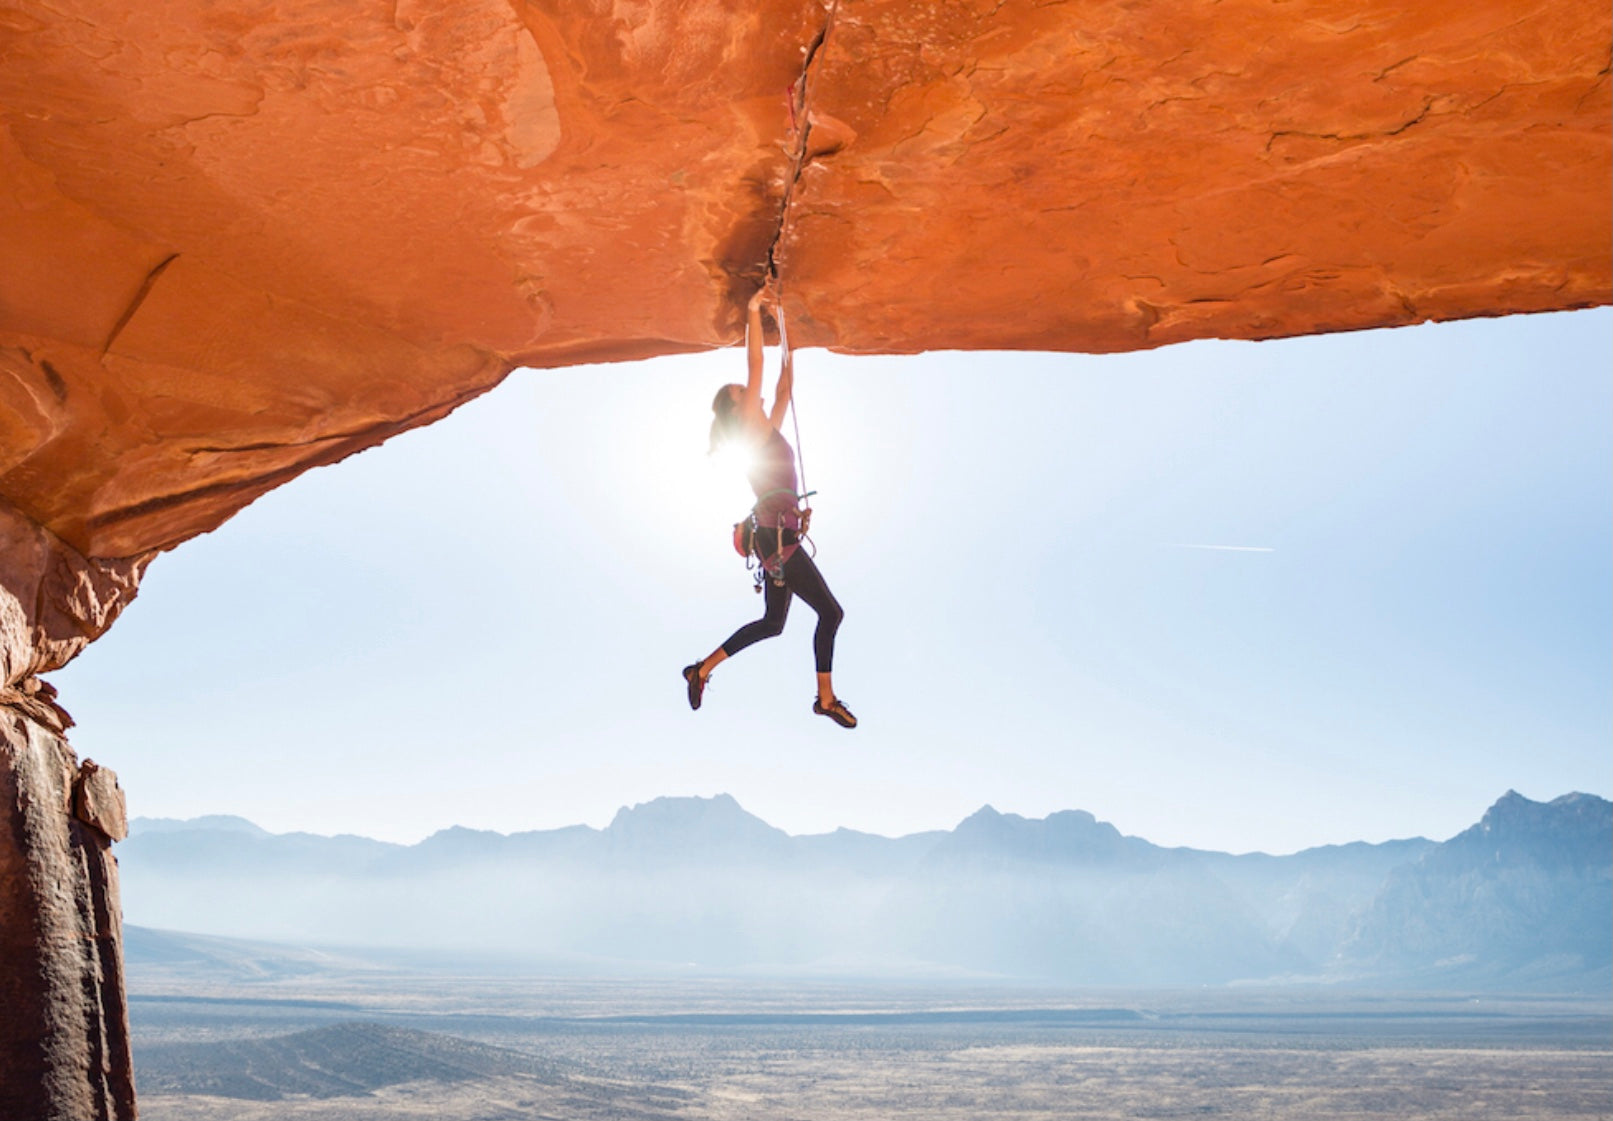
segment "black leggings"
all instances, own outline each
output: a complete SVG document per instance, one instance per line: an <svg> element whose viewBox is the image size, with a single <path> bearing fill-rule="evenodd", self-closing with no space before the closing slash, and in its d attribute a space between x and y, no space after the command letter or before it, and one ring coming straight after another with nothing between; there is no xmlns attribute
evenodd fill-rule
<svg viewBox="0 0 1613 1121"><path fill-rule="evenodd" d="M843 617L843 610L828 588L814 562L804 548L797 548L783 566L784 586L780 586L769 577L764 579L765 611L764 616L741 627L722 644L723 651L730 656L761 640L777 636L783 631L792 597L798 595L816 612L818 619L814 637L814 653L817 673L831 673L835 636ZM776 552L777 530L757 531L757 549L764 557ZM786 542L796 535L786 530Z"/></svg>

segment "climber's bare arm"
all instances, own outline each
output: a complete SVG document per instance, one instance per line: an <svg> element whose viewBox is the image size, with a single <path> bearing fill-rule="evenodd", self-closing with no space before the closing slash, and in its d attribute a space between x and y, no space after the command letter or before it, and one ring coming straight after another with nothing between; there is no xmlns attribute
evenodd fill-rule
<svg viewBox="0 0 1613 1121"><path fill-rule="evenodd" d="M766 299L767 290L764 285L751 298L747 307L746 345L747 349L747 379L742 406L746 416L760 411L764 360L763 344L764 340L761 319L761 308Z"/></svg>
<svg viewBox="0 0 1613 1121"><path fill-rule="evenodd" d="M792 399L793 387L793 362L790 355L786 350L783 357L781 370L776 388L774 402L768 417L771 426L776 430L781 428Z"/></svg>

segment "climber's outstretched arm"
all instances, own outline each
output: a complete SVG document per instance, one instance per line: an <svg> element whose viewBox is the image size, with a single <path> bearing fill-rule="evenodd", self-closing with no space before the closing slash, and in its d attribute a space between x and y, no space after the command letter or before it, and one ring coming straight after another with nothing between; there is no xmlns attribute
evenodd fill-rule
<svg viewBox="0 0 1613 1121"><path fill-rule="evenodd" d="M764 359L763 343L764 339L761 320L761 307L766 298L765 285L751 297L747 307L746 345L747 349L747 378L742 405L744 415L753 415L761 410L761 402Z"/></svg>
<svg viewBox="0 0 1613 1121"><path fill-rule="evenodd" d="M793 363L789 350L784 350L780 375L777 383L774 402L768 418L770 423L775 430L780 429L792 400L793 388Z"/></svg>

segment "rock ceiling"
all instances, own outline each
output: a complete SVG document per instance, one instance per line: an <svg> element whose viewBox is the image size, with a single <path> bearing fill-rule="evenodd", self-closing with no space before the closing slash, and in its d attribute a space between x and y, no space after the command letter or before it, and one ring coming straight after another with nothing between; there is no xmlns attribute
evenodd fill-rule
<svg viewBox="0 0 1613 1121"><path fill-rule="evenodd" d="M204 531L295 474L439 417L521 365L557 366L725 346L738 340L742 302L771 258L783 274L793 342L863 353L987 347L1112 352L1205 337L1261 338L1610 302L1610 20L1606 0L1146 0L566 0L151 0L130 6L70 0L0 0L0 500L55 541L92 558L137 558Z"/></svg>

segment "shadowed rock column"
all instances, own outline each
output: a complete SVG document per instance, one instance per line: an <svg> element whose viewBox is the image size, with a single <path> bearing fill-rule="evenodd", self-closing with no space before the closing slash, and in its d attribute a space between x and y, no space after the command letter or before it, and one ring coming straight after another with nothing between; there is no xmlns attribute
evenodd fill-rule
<svg viewBox="0 0 1613 1121"><path fill-rule="evenodd" d="M7 1121L119 1121L136 1116L123 970L117 866L109 847L127 833L124 799L114 774L86 760L81 766L63 735L72 721L54 702L55 690L36 675L60 666L106 629L134 594L147 557L109 562L87 558L21 513L0 500L0 1119Z"/></svg>
<svg viewBox="0 0 1613 1121"><path fill-rule="evenodd" d="M105 1121L136 1117L121 950L121 924L116 863L109 846L126 833L123 799L113 774L88 761L80 768L66 740L29 710L48 703L9 689L0 698L0 960L0 1117L46 1121Z"/></svg>

